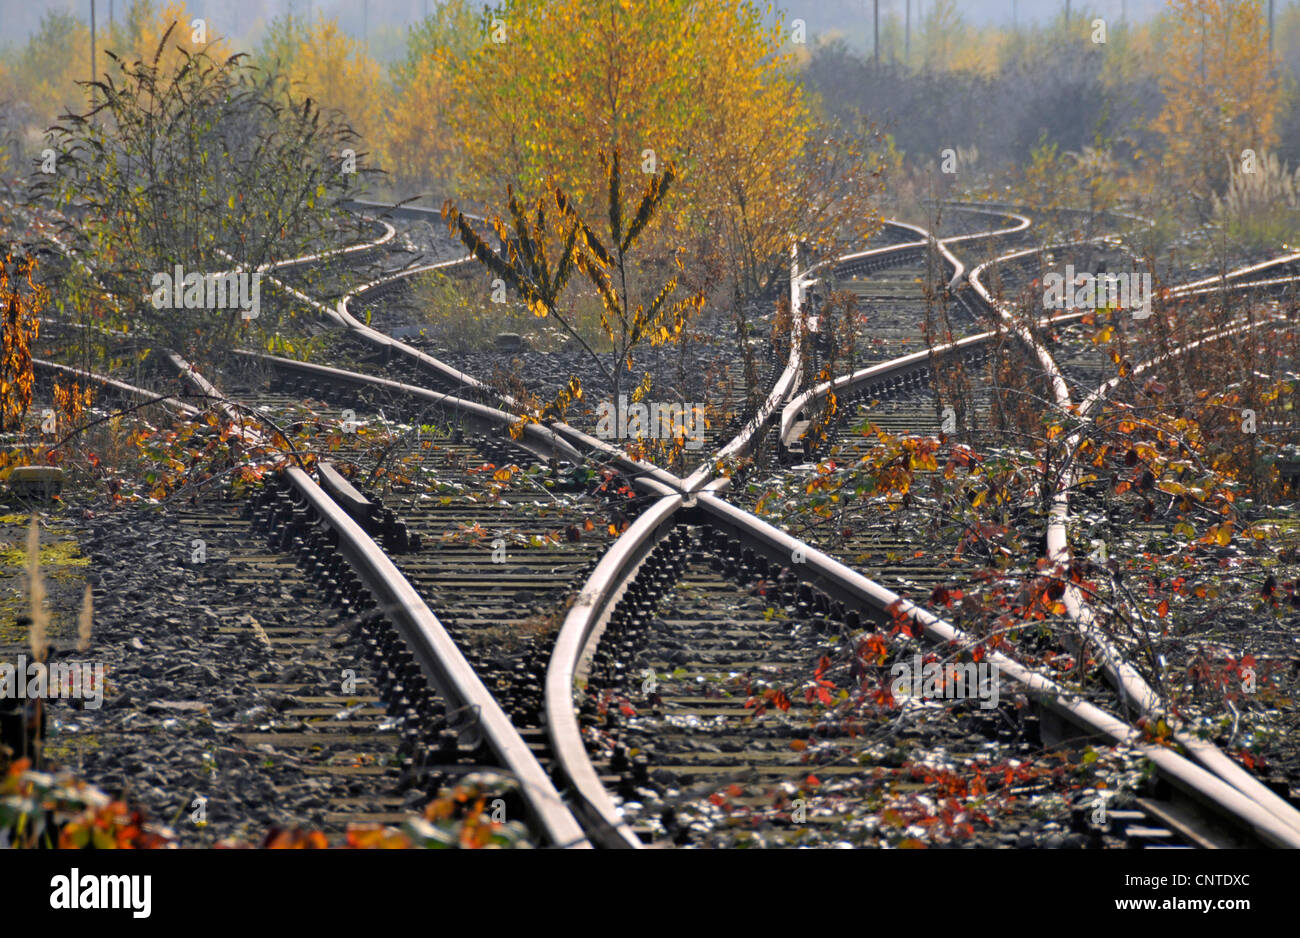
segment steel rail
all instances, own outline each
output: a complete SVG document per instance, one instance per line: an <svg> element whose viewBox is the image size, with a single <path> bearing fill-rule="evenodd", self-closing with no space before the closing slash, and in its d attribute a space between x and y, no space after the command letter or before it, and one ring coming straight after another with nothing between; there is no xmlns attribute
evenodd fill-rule
<svg viewBox="0 0 1300 938"><path fill-rule="evenodd" d="M1079 698L1050 679L1000 652L989 652L984 660L997 663L999 674L1009 677L1024 688L1027 694L1075 725L1134 748L1153 762L1169 780L1191 796L1218 809L1275 846L1300 847L1300 832L1250 796L1213 772L1164 747L1145 742L1133 725ZM802 579L814 580L826 593L872 614L877 621L888 622L896 613L916 623L936 642L973 647L979 640L930 612L851 569L826 554L707 492L697 496L698 508L710 522L727 527L764 548L769 555L786 563L796 553L804 558L800 565Z"/></svg>
<svg viewBox="0 0 1300 938"><path fill-rule="evenodd" d="M383 232L377 238L359 243L277 261L262 263L249 272L266 274L272 271L283 270L302 265L375 250L395 239L396 230L392 225L381 220L367 219L383 227ZM55 234L45 233L45 237L57 247L59 251L79 265L98 283L98 276L95 266ZM121 313L121 307L115 296L100 284L116 309ZM221 276L239 271L239 267L217 272L211 276ZM234 262L233 256L218 247L215 252ZM142 295L146 300L152 294L146 290Z"/></svg>
<svg viewBox="0 0 1300 938"><path fill-rule="evenodd" d="M444 393L382 377L309 362L298 361L264 353L236 350L235 354L246 360L263 364L278 372L330 383L335 386L380 389L425 402L462 416L481 427L497 431L508 431L515 422L514 416L498 409ZM581 461L583 454L562 437L544 425L530 423L523 426L523 436L517 441L543 460L559 458Z"/></svg>
<svg viewBox="0 0 1300 938"><path fill-rule="evenodd" d="M464 388L500 402L508 415L518 422L522 417L522 407L514 398L422 351L363 323L349 309L349 304L367 294L423 272L451 268L466 264L471 258L467 257L411 268L376 279L353 290L341 298L333 308L276 278L271 278L272 283L341 325L365 341L390 353L395 353L415 363L417 368L432 371L454 388ZM629 457L621 448L590 436L562 422L554 421L548 424L551 430L611 461L621 469L636 478L646 477L671 490L679 490L683 484L676 475L649 463Z"/></svg>
<svg viewBox="0 0 1300 938"><path fill-rule="evenodd" d="M919 371L926 371L932 355L946 356L984 345L1003 334L998 331L987 331L982 333L938 345L922 351L871 365L850 374L842 375L812 387L790 401L783 411L780 431L783 444L788 447L792 442L794 425L806 418L809 406L823 400L830 391L857 390L864 386ZM1051 245L1044 248L1029 248L1007 254L979 265L961 279L972 285L985 304L992 308L991 299L980 281L980 274L988 267L1042 252L1085 244L1104 243L1103 237L1082 241ZM1038 326L1069 322L1082 317L1086 312L1067 312L1043 318ZM942 247L957 240L975 237L987 237L989 233L976 233L941 242ZM1024 226L1006 229L1006 233L1022 230ZM1027 223L1028 219L1016 215Z"/></svg>
<svg viewBox="0 0 1300 938"><path fill-rule="evenodd" d="M290 466L284 474L317 517L337 533L339 550L397 628L431 684L450 705L474 714L477 725L502 766L516 778L533 820L554 847L589 847L588 839L532 751L464 657L437 617L379 546L362 529L305 471Z"/></svg>
<svg viewBox="0 0 1300 938"><path fill-rule="evenodd" d="M708 475L698 471L688 479L685 500L666 499L636 522L612 549L592 577L583 602L569 612L548 669L546 704L548 728L560 767L573 786L587 821L606 833L602 842L624 846L638 845L599 780L582 743L572 702L573 680L579 661L592 652L600 626L607 620L614 602L658 537L665 536L678 509L692 512L729 528L784 561L793 556L802 557L802 579L815 579L825 591L885 619L894 611L915 621L936 641L973 643L972 639L948 623L813 548L718 498L714 492L728 484L725 478L708 482ZM1036 699L1076 725L1133 748L1149 759L1174 786L1250 830L1266 844L1300 847L1300 832L1257 800L1254 792L1243 792L1230 781L1166 748L1146 742L1131 724L1071 695L1062 686L997 652L991 658ZM791 271L792 310L801 311L802 290L811 277ZM961 352L999 335L994 331L948 344L949 351ZM918 250L927 243L921 241L851 256L856 260L872 254ZM900 367L897 360L863 370L867 380ZM904 357L906 367L920 367L932 354L928 351ZM1083 317L1084 312L1051 316L1048 321L1063 322ZM797 347L793 345L786 373L797 373ZM982 265L968 276L979 291ZM757 428L750 424L741 434L742 439L752 439ZM718 454L741 450L735 439ZM1037 249L1014 253L999 261L1036 253ZM1026 329L1022 339L1034 340ZM862 373L847 376L849 382Z"/></svg>
<svg viewBox="0 0 1300 938"><path fill-rule="evenodd" d="M1226 756L1220 749L1178 727L1183 722L1170 715L1169 720L1175 727L1173 738L1193 755L1196 761L1265 807L1282 821L1300 832L1300 812ZM1071 561L1068 533L1070 490L1078 480L1079 468L1074 456L1087 424L1081 424L1067 438L1064 445L1070 470L1058 479L1047 530L1048 558L1065 570ZM1149 359L1134 367L1131 374L1135 376L1165 362L1181 357L1203 346L1262 328L1278 321L1270 318L1256 322L1239 322L1209 333L1166 354ZM1095 622L1102 616L1085 599L1074 583L1070 582L1062 598L1075 622ZM1123 379L1115 377L1102 384L1079 405L1078 414L1081 420L1087 420L1090 414ZM1152 718L1156 715L1154 706L1143 714Z"/></svg>
<svg viewBox="0 0 1300 938"><path fill-rule="evenodd" d="M773 412L797 384L801 371L801 342L797 335L792 342L790 359L755 417L748 420L743 431L684 480L651 464L627 456L621 448L595 438L566 423L554 421L549 424L553 430L580 445L605 456L638 476L647 476L672 489L685 492L696 491L708 483L718 462L747 452ZM473 258L467 257L406 269L359 286L340 299L334 309L275 279L271 281L373 344L397 353L436 374L454 387L465 387L500 401L507 410L518 414L520 403L461 370L361 322L351 311L349 306L367 295L424 272L460 267ZM791 305L795 330L801 337L805 324L801 315L804 293L813 282L811 274L832 263L853 262L923 250L936 241L921 227L888 219L884 224L918 234L920 240L859 252L834 261L823 262L801 275L792 257ZM940 242L937 247L954 269L953 285L961 278L964 267ZM960 237L965 238L990 234L986 232ZM432 209L414 209L419 212L436 212Z"/></svg>
<svg viewBox="0 0 1300 938"><path fill-rule="evenodd" d="M532 818L555 846L590 847L586 836L523 738L415 588L349 513L298 467L288 467L284 475L302 495L316 515L338 534L340 551L395 625L432 685L454 708L474 713L499 761L519 782ZM337 369L259 355L253 356L281 368L314 377L381 387L454 408L498 429L510 425L511 416L492 408L407 385ZM187 377L207 393L224 401L219 392L178 356L172 357ZM559 447L565 444L546 428L532 425L533 437Z"/></svg>
<svg viewBox="0 0 1300 938"><path fill-rule="evenodd" d="M1093 646L1107 676L1119 692L1122 706L1131 706L1142 715L1153 714L1160 704L1160 698L1095 623L1091 616L1078 616L1079 606L1075 605L1070 616L1075 625L1080 648ZM1012 311L992 295L982 281L981 274L990 265L1042 253L1042 249L1035 248L1012 253L977 267L972 271L969 280L975 293L985 305L999 317L1010 333L1014 334L1037 360L1048 382L1055 405L1061 414L1073 413L1073 404L1066 379L1050 353L1027 326L1017 320Z"/></svg>
<svg viewBox="0 0 1300 938"><path fill-rule="evenodd" d="M579 666L593 651L614 606L651 550L675 525L674 516L686 501L683 495L677 494L662 498L642 513L604 554L568 612L558 634L547 667L544 692L546 730L556 764L568 783L589 836L602 847L641 847L639 839L625 823L598 776L585 749L572 697Z"/></svg>
<svg viewBox="0 0 1300 938"><path fill-rule="evenodd" d="M788 361L760 408L735 437L709 457L689 476L683 481L682 490L687 494L697 491L710 481L718 465L728 459L741 455L752 447L771 416L797 385L803 368L802 355L803 338L807 326L804 313L804 297L806 273L799 273L798 248L797 244L791 248L790 287L791 332ZM900 251L906 249L905 245L882 250Z"/></svg>
<svg viewBox="0 0 1300 938"><path fill-rule="evenodd" d="M945 356L966 351L995 339L1000 333L986 332L939 345L935 347L869 366L847 375L841 375L806 390L789 401L783 408L779 432L783 447L791 446L794 426L805 417L810 404L823 399L833 390L855 390L860 387L927 368L933 355ZM990 210L988 214L1009 215L1018 221L1013 227L969 234L940 240L931 239L944 261L953 268L954 274L948 284L949 291L955 290L967 277L963 263L950 251L948 245L961 241L1013 233L1023 230L1031 224L1030 219L1021 215ZM886 249L847 255L836 260L836 267L845 266L868 256L881 253ZM922 247L931 242L919 241L898 247L905 249ZM908 225L912 229L925 233L923 228Z"/></svg>
<svg viewBox="0 0 1300 938"><path fill-rule="evenodd" d="M534 823L553 846L590 847L589 841L532 751L459 650L434 613L378 545L308 474L298 467L288 467L284 475L314 515L337 534L339 550L403 636L430 683L451 707L475 714L475 722L502 766L517 780ZM33 361L38 368L91 381L147 403L165 403L181 408L189 417L197 416L201 412L188 404L100 374L40 360ZM187 378L221 401L226 399L179 356L175 358Z"/></svg>
<svg viewBox="0 0 1300 938"><path fill-rule="evenodd" d="M200 394L211 401L239 431L238 435L243 442L253 445L262 445L265 441L262 434L258 431L248 427L249 420L247 415L240 410L190 363L174 351L166 351L165 356L171 365L176 369L183 379L193 385Z"/></svg>
<svg viewBox="0 0 1300 938"><path fill-rule="evenodd" d="M804 298L808 288L820 281L812 275L828 268L834 270L866 264L887 256L907 256L933 249L954 272L944 288L949 292L955 291L965 276L965 266L947 246L956 241L987 237L1022 230L1030 224L1030 219L1016 214L1017 224L1009 228L997 229L939 240L925 229L906 222L887 220L885 224L918 234L918 240L844 255L818 263L803 273L798 272L797 254L792 256L790 287L793 333L789 362L759 411L738 434L685 480L682 490L687 493L718 489L717 467L726 460L743 455L752 448L759 435L778 408L782 408L780 430L783 442L787 433L788 402L798 385L802 374L802 336L808 327L804 313Z"/></svg>
<svg viewBox="0 0 1300 938"><path fill-rule="evenodd" d="M1177 288L1177 292L1188 292L1197 291L1202 288L1215 288L1242 277L1300 261L1300 252L1291 253L1217 275L1182 284ZM1283 280L1295 280L1295 276L1289 278L1276 278Z"/></svg>
<svg viewBox="0 0 1300 938"><path fill-rule="evenodd" d="M1179 742L1207 768L1277 815L1287 826L1295 826L1300 817L1290 805L1252 778L1217 749L1196 738L1176 733ZM922 352L876 365L822 384L797 398L783 414L782 429L783 442L788 442L794 424L810 400L825 396L829 390L847 387L856 388L913 371L925 369L930 354ZM1116 651L1108 657L1109 673L1113 674L1123 695L1139 703L1140 712L1149 713L1157 696ZM1049 525L1049 555L1056 559L1067 558L1063 523ZM990 340L1000 333L989 332L947 344L936 349L939 354L958 352ZM1084 611L1078 591L1071 585L1067 605L1073 618L1091 631L1092 616ZM969 279L985 303L992 309L999 309L983 286L980 276L986 264L973 270ZM1288 257L1234 271L1229 277L1241 277L1297 258ZM1278 278L1270 281L1232 284L1233 291L1294 282L1294 278ZM1044 319L1039 325L1076 320L1086 314L1078 311ZM997 263L1034 253L1040 249L1031 249L1007 255L989 263ZM1192 291L1183 285L1170 291L1170 295L1183 296L1206 291ZM1023 340L1033 342L1032 334L1025 330L1018 336ZM1203 343L1199 341L1178 352L1189 351ZM1064 388L1064 382L1052 382L1058 392ZM1063 509L1054 505L1054 515Z"/></svg>
<svg viewBox="0 0 1300 938"><path fill-rule="evenodd" d="M858 370L818 384L791 399L783 409L780 424L781 443L788 448L794 443L795 425L808 417L810 406L826 399L830 392L853 392L895 378L899 378L917 372L927 372L935 358L945 358L979 348L1000 337L1003 333L995 331L985 331L890 360L876 363ZM1069 313L1060 318L1079 318L1083 313Z"/></svg>
<svg viewBox="0 0 1300 938"><path fill-rule="evenodd" d="M1227 286L1200 287L1193 289L1176 289L1170 291L1170 296L1180 298L1199 297L1213 295L1223 295L1227 292L1237 293L1255 290L1271 290L1281 287L1289 287L1294 288L1300 278L1300 274L1294 274L1290 276L1277 277L1254 281L1235 282Z"/></svg>
<svg viewBox="0 0 1300 938"><path fill-rule="evenodd" d="M366 199L353 199L343 203L344 208L363 214L373 214L381 217L404 218L410 220L428 220L425 216L431 215L441 221L441 209L427 206L420 206L407 203L389 203ZM466 212L462 213L466 218L482 222L488 220L482 216Z"/></svg>
<svg viewBox="0 0 1300 938"><path fill-rule="evenodd" d="M678 511L695 509L699 503L717 499L703 491L726 485L726 478L709 482L717 463L744 452L797 384L802 367L801 350L804 325L804 296L810 274L828 264L800 273L796 246L791 257L790 298L792 318L791 350L787 364L758 413L733 440L716 452L702 467L685 480L682 493L662 498L634 521L602 558L561 625L548 666L545 688L546 725L557 767L567 781L591 837L604 847L638 847L642 844L625 823L599 778L586 751L573 702L575 679L582 664L592 653L618 599L653 548L675 525ZM931 239L852 254L851 260L922 249L935 242ZM954 269L961 271L960 262L950 255ZM924 229L898 224L926 235Z"/></svg>
<svg viewBox="0 0 1300 938"><path fill-rule="evenodd" d="M160 395L108 376L46 360L35 358L31 361L35 368L75 378L79 381L93 382L112 389L126 396L147 404L163 404L177 408L188 418L198 417L201 411L189 404L170 396Z"/></svg>
<svg viewBox="0 0 1300 938"><path fill-rule="evenodd" d="M1155 227L1155 221L1148 217L1112 208L1098 211L1089 208L1075 207L1062 207L1051 211L1055 214L1074 214L1090 216L1098 219L1107 216L1125 220L1139 226L1150 228ZM985 202L977 202L957 199L947 200L948 205L966 210L985 210L998 213L1015 214L1014 209L1019 207L1012 203L995 201Z"/></svg>
<svg viewBox="0 0 1300 938"><path fill-rule="evenodd" d="M395 352L416 362L417 366L432 370L453 386L479 391L490 399L498 400L507 408L519 406L514 400L476 379L451 367L438 359L359 321L347 308L349 301L369 289L422 271L456 266L466 261L461 259L415 268L366 284L345 296L332 308L273 276L271 282L371 344L390 352ZM547 425L553 434L575 441L609 460L632 477L652 479L657 485L674 491L680 488L682 481L668 471L630 457L620 448L594 438L559 421ZM508 421L518 422L522 415L507 409L497 411ZM444 395L446 401L470 403L454 395ZM416 386L402 385L404 389L419 390ZM530 420L526 426L537 426Z"/></svg>
<svg viewBox="0 0 1300 938"><path fill-rule="evenodd" d="M1163 715L1163 699L1141 676L1097 624L1100 617L1065 574L1070 558L1065 522L1068 517L1068 490L1072 475L1066 472L1056 482L1051 517L1058 523L1048 525L1048 556L1066 583L1065 606L1082 648L1092 646L1108 679L1119 693L1122 704L1131 705L1144 717L1152 719ZM1190 752L1196 761L1264 809L1300 838L1300 812L1228 759L1221 751L1177 728L1173 737ZM1049 381L1057 409L1062 414L1076 413L1066 379L1050 353L1027 328L1017 322L1009 309L995 299L982 284L979 276L986 264L972 271L970 281L976 292L1003 320L1039 361ZM1017 252L999 260L1013 259L1028 252ZM1188 346L1189 351L1208 339L1202 338ZM1169 716L1176 726L1179 721Z"/></svg>

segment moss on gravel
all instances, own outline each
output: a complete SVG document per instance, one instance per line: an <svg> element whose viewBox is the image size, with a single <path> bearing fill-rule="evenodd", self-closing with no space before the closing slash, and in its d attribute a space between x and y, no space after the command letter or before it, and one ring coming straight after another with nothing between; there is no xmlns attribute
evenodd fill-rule
<svg viewBox="0 0 1300 938"><path fill-rule="evenodd" d="M42 527L39 555L42 573L48 584L50 594L47 603L50 619L49 639L57 640L73 635L79 603L68 606L68 597L75 595L79 598L85 568L90 565L90 559L81 554L79 544L70 530L58 527ZM0 645L25 643L28 639L28 627L18 625L19 618L29 614L26 578L26 541L31 519L30 514L7 514L0 517ZM56 588L55 583L67 583Z"/></svg>

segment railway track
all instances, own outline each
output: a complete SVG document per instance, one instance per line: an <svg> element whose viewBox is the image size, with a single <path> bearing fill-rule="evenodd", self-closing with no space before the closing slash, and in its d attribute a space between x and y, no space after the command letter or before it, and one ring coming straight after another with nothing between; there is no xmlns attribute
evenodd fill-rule
<svg viewBox="0 0 1300 938"><path fill-rule="evenodd" d="M289 470L290 491L267 494L266 521L288 520L315 571L331 573L301 534L320 522L349 544L376 515L414 598L444 611L446 630L429 607L411 612L398 602L393 630L365 635L368 645L397 646L381 636L400 633L408 653L378 665L398 697L406 737L416 740L439 698L412 688L416 666L444 702L465 700L437 670L446 650L410 652L435 636L464 649L465 667L505 671L494 688L528 754L560 784L585 830L554 835L571 817L546 824L535 804L529 814L556 845L638 846L645 840L714 844L725 830L758 824L769 843L800 841L791 810L834 820L848 816L848 843L912 842L939 824L945 838L968 839L992 790L1064 798L1047 779L1060 743L1101 738L1154 762L1165 784L1158 796L1135 801L1148 824L1127 823L1123 842L1298 845L1293 813L1224 782L1222 765L1202 767L1143 739L1138 731L1055 681L1050 670L1028 668L999 651L988 652L1020 706L985 712L978 706L897 718L841 681L862 663L861 642L876 634L895 656L924 649L921 637L969 651L978 639L718 497L731 480L715 477L715 465L755 453L767 437L794 443L812 396L797 394L800 376L818 362L802 356L807 293L823 284L799 272L797 257L790 279L794 329L784 370L768 369L757 408L737 411L710 440L709 457L686 478L629 458L570 425L530 426L522 443L508 439L514 401L440 359L361 322L349 308L360 296L372 303L409 276L385 277L329 307L284 282L283 289L346 328L351 340L402 364L401 382L264 357L259 363L281 382L279 398L253 381L233 394L272 415L300 399L304 389L403 401L400 418L419 427L431 411L450 432L417 439L417 462L454 491L506 501L465 524L456 504L427 507L415 479L400 478L384 495L388 508L326 469L322 475L332 500L299 469ZM1027 220L1004 215L1000 229L961 232L934 243L927 234L895 244L841 260L834 273L903 337L926 298L916 283L935 243L956 288L966 270L948 246L966 240L974 247L1025 231ZM418 546L454 543L464 526L491 534L513 528L530 544L564 530L568 548L539 552L508 577L458 572L490 553L479 543L425 560ZM898 398L897 429L926 429L905 395L924 388L929 351L900 360L882 348L879 363L833 385ZM521 506L520 490L468 475L470 457L521 485L564 487L566 469L601 464L615 474L599 500L586 490L562 505ZM900 778L862 785L862 762L901 771L899 739L919 739L944 757L905 765L922 795L897 798ZM1106 826L1085 820L1090 804L1052 802L1077 829L1058 827L1061 843L1114 844L1116 825L1136 820L1120 809ZM381 560L358 547L344 551L362 591L396 590ZM537 639L513 657L492 656L493 644L521 625L539 625ZM951 766L1009 769L998 784L960 788ZM980 333L972 316L950 355L976 354L999 333ZM819 693L846 692L847 714L833 711ZM753 714L780 711L755 741ZM925 806L930 790L947 793L943 812ZM1254 271L1236 279L1258 290L1270 285ZM593 515L621 534L609 547ZM354 470L370 470L364 455L345 450ZM881 837L887 812L900 837ZM891 636L863 629L873 624L895 627ZM812 694L801 703L788 692L796 688ZM1029 753L1036 768L1017 772ZM546 802L562 815L558 795ZM856 744L865 734L878 749Z"/></svg>
<svg viewBox="0 0 1300 938"><path fill-rule="evenodd" d="M626 746L621 750L615 749L614 752L615 753L612 757L615 761L626 758L624 756L618 756L617 754L619 751L626 752ZM1167 822L1170 817L1174 817L1177 812L1172 813L1168 810L1164 810L1164 814ZM608 825L608 829L616 831L618 829L618 825ZM841 609L839 610L835 610L842 613L844 611ZM688 479L687 485L689 488L690 482ZM823 610L823 616L828 610ZM608 706L606 704L606 710L608 710ZM639 771L641 770L635 769L633 771ZM725 560L721 562L725 564ZM653 672L653 668L651 668L652 674ZM613 763L611 763L612 768ZM1193 837L1189 839L1194 839ZM698 677L699 675L695 675ZM633 747L634 749L637 747ZM596 705L599 706L599 704Z"/></svg>
<svg viewBox="0 0 1300 938"><path fill-rule="evenodd" d="M630 783L635 798L649 797L635 782L654 779L653 766L635 762L646 750L645 737L672 736L671 721L642 721L632 716L634 688L629 687L628 660L643 663L653 677L656 665L682 664L682 648L670 655L677 632L651 612L663 597L669 605L668 617L681 610L682 599L669 594L674 590L719 590L718 584L694 579L703 576L690 565L701 561L702 545L711 544L716 535L707 524L704 535L685 532L671 521L676 511L690 508L714 516L732 511L731 521L740 536L712 559L712 566L758 586L759 596L774 588L789 599L782 611L799 611L790 631L842 631L846 625L848 589L854 575L824 554L817 557L831 569L825 585L837 588L817 591L803 575L813 548L789 539L776 553L770 548L781 540L776 531L768 532L771 541L763 546L755 535L756 521L709 494L696 494L688 482L688 495L675 505L666 499L663 509L647 513L618 560L619 545L604 559L594 579L600 582L587 590L590 608L572 611L557 645L548 682L548 699L553 719L552 734L558 752L565 749L561 736L568 737L567 770L584 807L584 818L608 844L637 845L640 841L611 797L594 783L596 771L577 749L581 735L569 714L568 692L590 657L594 674L606 683L584 705L617 727L618 715L611 722L609 700L619 701L620 714L637 727L614 735L598 725L590 727L589 742L610 769L632 761L632 782L623 781L625 795ZM1139 751L1156 763L1166 785L1163 799L1138 799L1145 816L1164 825L1131 825L1138 833L1164 831L1157 839L1172 837L1200 846L1238 843L1241 829L1266 843L1295 845L1294 808L1271 806L1257 789L1245 795L1218 777L1167 750L1138 742ZM685 655L685 678L703 679L705 686L723 685L725 697L743 696L751 707L755 661L746 661L745 643L729 644L724 619L709 624L707 616L700 616L707 639ZM1046 711L1125 745L1139 741L1125 721L1101 714L1089 704L1066 705L1060 686L1044 692L1043 677L1007 660L1003 672L1023 675L1026 692ZM912 616L949 643L954 639L953 627L939 620L925 620L925 612L869 581L857 585L875 596L874 606L857 594L856 622ZM738 750L738 739L726 729L727 713L717 713L721 727L714 736L705 735L704 752ZM705 754L704 761L713 761L710 780L718 785L726 784L725 766L735 771L737 763ZM686 706L685 713L691 717L690 704L708 705L692 698L675 682L665 702ZM752 630L751 647L764 648L773 644L772 632L745 622ZM1230 819L1227 825L1207 835L1204 818L1216 811ZM790 594L767 584L768 579L805 581ZM801 677L820 681L827 672L806 661ZM594 640L609 630L614 632L614 651L599 658L605 639ZM749 771L767 772L761 757L745 753ZM788 666L779 644L771 664L778 673ZM1200 798L1204 807L1190 812L1182 799ZM678 814L669 813L663 832L681 836L670 829ZM693 778L700 763L684 757ZM637 815L642 803L633 800L631 814ZM693 631L696 621L676 623ZM915 371L924 359L914 359L909 365ZM621 602L613 601L620 592L628 596ZM661 781L676 780L671 770ZM728 800L714 787L713 797ZM824 654L820 659L834 661L834 656ZM745 690L737 695L737 681ZM733 599L733 608L744 607Z"/></svg>
<svg viewBox="0 0 1300 938"><path fill-rule="evenodd" d="M316 821L329 832L355 824L399 824L434 793L469 777L499 792L503 817L525 822L537 843L570 846L586 842L530 748L420 595L364 528L373 526L392 554L417 549L419 540L364 499L324 462L317 468L325 488L295 465L251 500L181 509L176 523L213 550L213 570L233 593L234 603L219 610L225 631L243 630L265 647L264 676L252 688L272 702L243 727L228 727L224 737L237 758L260 754L290 762L315 788L320 809L298 822ZM155 401L159 395L93 374L74 372L82 380L96 383L106 395ZM191 419L199 415L195 409L174 397L160 402ZM220 393L190 370L187 375L205 398ZM72 373L67 367L41 363L42 370ZM276 605L275 595L291 601L289 611ZM280 416L264 400L265 416ZM226 760L217 748L214 767Z"/></svg>
<svg viewBox="0 0 1300 938"><path fill-rule="evenodd" d="M1075 625L1080 644L1087 643L1101 661L1108 680L1117 689L1124 705L1149 722L1168 720L1172 726L1171 738L1197 763L1217 774L1285 824L1300 830L1295 806L1229 758L1223 751L1190 731L1183 720L1171 714L1167 699L1142 677L1129 660L1135 649L1121 649L1102 624L1107 617L1074 583L1067 584L1061 597L1069 617ZM1118 377L1102 380L1098 346L1076 342L1073 347L1085 350L1066 356L1050 354L1041 345L1037 350L1051 381L1056 405L1061 414L1077 413L1083 425L1066 438L1067 457L1074 468L1058 477L1046 538L1047 554L1066 580L1072 557L1068 533L1071 495L1082 473L1073 457L1082 441L1084 430L1095 409L1124 380ZM1134 366L1130 374L1135 377L1206 346L1244 336L1250 342L1255 329L1269 324L1269 317L1257 323L1242 319L1212 330L1166 354L1146 359ZM1241 271L1220 281L1224 290L1259 292L1258 267ZM1172 291L1180 299L1200 295L1201 282ZM1070 387L1095 387L1076 408ZM1285 278L1278 278L1265 287L1276 291L1285 287ZM1286 257L1278 266L1287 267L1294 259ZM1289 786L1283 783L1283 795Z"/></svg>

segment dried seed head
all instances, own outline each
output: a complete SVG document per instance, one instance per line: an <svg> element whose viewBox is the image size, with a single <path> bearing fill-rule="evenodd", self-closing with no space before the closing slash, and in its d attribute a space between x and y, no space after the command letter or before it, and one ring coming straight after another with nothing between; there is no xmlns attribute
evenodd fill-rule
<svg viewBox="0 0 1300 938"><path fill-rule="evenodd" d="M38 518L33 514L27 542L27 563L29 599L31 611L30 643L34 658L38 661L43 661L47 645L46 639L48 622L45 607L45 590L41 576L39 558L40 536Z"/></svg>
<svg viewBox="0 0 1300 938"><path fill-rule="evenodd" d="M78 620L78 651L83 652L89 649L92 635L92 588L90 584L86 584L83 596L83 601Z"/></svg>

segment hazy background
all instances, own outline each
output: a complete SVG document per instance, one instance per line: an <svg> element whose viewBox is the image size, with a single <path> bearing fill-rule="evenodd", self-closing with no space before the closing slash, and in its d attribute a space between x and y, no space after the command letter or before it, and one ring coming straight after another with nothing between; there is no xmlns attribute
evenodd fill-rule
<svg viewBox="0 0 1300 938"><path fill-rule="evenodd" d="M313 16L318 12L336 18L342 30L356 38L370 38L372 55L384 61L402 54L402 30L438 5L437 0L193 0L186 7L209 21L209 28L240 46L258 42L271 20L288 13ZM802 18L807 22L810 42L829 33L841 36L852 46L870 48L872 0L793 0L779 4L791 18ZM1063 12L1064 0L956 0L961 18L974 26L1041 23ZM48 10L68 11L88 22L90 0L0 0L0 45L25 42ZM1097 16L1138 20L1149 18L1164 7L1163 0L1071 0L1072 17ZM96 17L103 20L123 16L130 0L96 0ZM882 32L889 16L905 17L905 0L880 0ZM933 0L911 0L912 23L929 10Z"/></svg>

